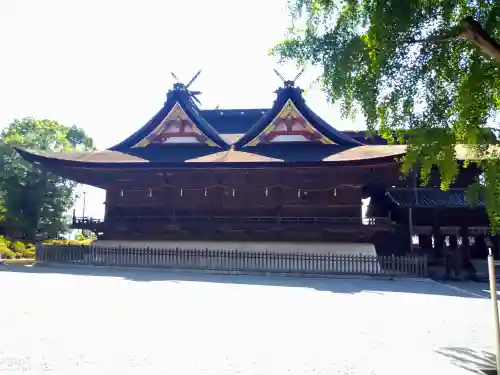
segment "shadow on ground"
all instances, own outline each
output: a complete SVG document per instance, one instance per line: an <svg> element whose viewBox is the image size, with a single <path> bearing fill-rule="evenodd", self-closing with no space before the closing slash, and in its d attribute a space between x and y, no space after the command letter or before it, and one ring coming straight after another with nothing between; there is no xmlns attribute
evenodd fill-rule
<svg viewBox="0 0 500 375"><path fill-rule="evenodd" d="M448 358L452 364L467 370L472 374L489 375L497 375L496 368L495 356L491 353L484 351L476 351L471 349L458 347L444 347L436 350L438 353Z"/></svg>
<svg viewBox="0 0 500 375"><path fill-rule="evenodd" d="M140 269L108 268L81 266L51 266L47 265L25 266L0 266L1 272L37 274L44 275L66 275L100 277L114 277L139 282L171 281L176 282L199 282L267 286L282 287L311 288L321 291L346 294L365 293L381 294L386 293L407 293L483 299L488 298L488 294L474 283L460 283L460 287L435 283L431 281L420 281L400 279L395 280L370 278L341 277L336 278L314 277L290 277L275 275L228 275L212 273L204 273L200 271L183 271L160 269Z"/></svg>

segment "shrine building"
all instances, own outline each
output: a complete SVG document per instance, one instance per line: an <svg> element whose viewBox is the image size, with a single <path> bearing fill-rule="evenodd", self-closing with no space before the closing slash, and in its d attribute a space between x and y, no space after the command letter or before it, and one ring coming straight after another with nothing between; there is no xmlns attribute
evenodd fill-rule
<svg viewBox="0 0 500 375"><path fill-rule="evenodd" d="M439 190L439 172L433 177L427 186L418 186L418 176L401 176L400 159L405 153L405 145L389 145L379 138L370 138L363 132L340 131L326 122L309 107L301 90L291 81L284 81L269 109L201 109L197 103L195 93L179 82L168 93L165 103L147 123L121 142L107 150L87 152L55 152L18 149L22 157L38 166L77 182L106 190L105 215L103 221L87 217L73 217L72 227L94 231L100 240L115 243L137 241L168 241L178 243L229 243L242 249L256 243L287 248L293 243L294 248L321 246L328 248L341 243L345 250L368 244L379 254L403 254L414 250L415 245L438 250L457 245L464 238L483 236L488 229L488 219L481 201L471 207L464 198L465 187L481 172L474 163L461 170L459 177L448 192ZM457 150L457 163L462 163L465 158L464 150ZM363 200L368 200L368 210L363 214Z"/></svg>

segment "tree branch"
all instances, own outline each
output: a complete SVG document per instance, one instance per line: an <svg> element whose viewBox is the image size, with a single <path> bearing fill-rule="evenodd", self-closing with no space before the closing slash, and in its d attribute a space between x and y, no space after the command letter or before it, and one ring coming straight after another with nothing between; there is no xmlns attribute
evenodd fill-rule
<svg viewBox="0 0 500 375"><path fill-rule="evenodd" d="M409 44L430 43L442 43L447 42L458 39L460 36L460 29L456 29L451 32L445 33L447 34L435 35L431 36L427 38L421 39L414 39L406 40L403 42Z"/></svg>
<svg viewBox="0 0 500 375"><path fill-rule="evenodd" d="M487 55L495 60L500 61L500 44L489 35L481 26L478 22L471 17L466 17L462 22L462 27L463 29L459 36L459 37L463 39L468 40L475 44Z"/></svg>
<svg viewBox="0 0 500 375"><path fill-rule="evenodd" d="M500 44L493 39L481 26L478 22L471 17L466 17L459 26L444 34L434 35L424 39L408 40L404 43L441 43L459 39L467 40L473 43L480 48L483 53L500 62Z"/></svg>

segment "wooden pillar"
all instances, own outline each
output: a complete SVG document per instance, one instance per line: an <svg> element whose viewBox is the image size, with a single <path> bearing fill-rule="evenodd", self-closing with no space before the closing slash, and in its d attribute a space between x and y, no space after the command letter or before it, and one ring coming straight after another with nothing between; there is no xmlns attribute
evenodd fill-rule
<svg viewBox="0 0 500 375"><path fill-rule="evenodd" d="M449 248L456 250L458 247L458 236L455 234L453 234L448 236L449 238Z"/></svg>
<svg viewBox="0 0 500 375"><path fill-rule="evenodd" d="M463 258L460 250L458 246L458 234L450 234L449 237L448 253L451 261L452 271L456 277L462 277Z"/></svg>
<svg viewBox="0 0 500 375"><path fill-rule="evenodd" d="M439 225L435 225L433 228L434 248L436 258L443 258L444 256L443 246L444 238L441 232L440 227Z"/></svg>
<svg viewBox="0 0 500 375"><path fill-rule="evenodd" d="M481 259L486 259L488 254L488 251L486 243L485 236L483 235L479 235L475 236L474 250L475 256L480 258Z"/></svg>
<svg viewBox="0 0 500 375"><path fill-rule="evenodd" d="M408 209L408 233L409 239L408 244L409 248L409 252L413 252L414 247L413 244L413 237L414 233L413 228L413 210L411 206Z"/></svg>
<svg viewBox="0 0 500 375"><path fill-rule="evenodd" d="M418 234L418 247L420 251L424 250L425 248L424 249L423 244L425 241L425 235L421 234Z"/></svg>
<svg viewBox="0 0 500 375"><path fill-rule="evenodd" d="M438 209L433 209L431 214L432 216L432 234L434 241L434 252L436 259L444 259L445 253L443 248L444 244L444 238L441 232L440 223L440 217Z"/></svg>
<svg viewBox="0 0 500 375"><path fill-rule="evenodd" d="M459 234L461 239L461 243L460 247L462 258L465 263L469 262L470 258L470 252L469 235L469 231L467 226L461 226Z"/></svg>
<svg viewBox="0 0 500 375"><path fill-rule="evenodd" d="M427 253L432 249L432 239L431 235L425 234L419 234L419 247L422 252Z"/></svg>

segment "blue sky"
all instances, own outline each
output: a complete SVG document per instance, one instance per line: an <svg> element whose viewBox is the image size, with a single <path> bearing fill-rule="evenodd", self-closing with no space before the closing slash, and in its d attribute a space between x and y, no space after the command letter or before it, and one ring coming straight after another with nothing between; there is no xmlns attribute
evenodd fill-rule
<svg viewBox="0 0 500 375"><path fill-rule="evenodd" d="M298 73L294 65L279 66L274 58L268 56L268 49L283 38L290 22L285 1L277 0L231 1L227 0L202 1L143 0L139 1L117 0L0 0L0 47L3 55L0 61L0 126L4 126L14 119L28 116L52 119L68 125L75 124L85 129L101 149L109 147L123 139L143 125L163 104L167 92L173 83L170 71L186 82L199 69L204 70L192 88L204 92L200 97L204 108L235 108L270 107L274 98L273 91L282 83L271 69L276 68L288 79ZM338 129L363 129L365 124L341 119L337 106L328 104L327 99L316 84L310 87L319 72L311 67L298 81L298 85L307 89L306 98L312 108ZM84 187L87 192L87 214L102 217L104 194L96 189ZM77 202L77 211L81 212L81 202Z"/></svg>

